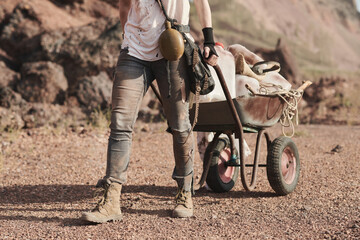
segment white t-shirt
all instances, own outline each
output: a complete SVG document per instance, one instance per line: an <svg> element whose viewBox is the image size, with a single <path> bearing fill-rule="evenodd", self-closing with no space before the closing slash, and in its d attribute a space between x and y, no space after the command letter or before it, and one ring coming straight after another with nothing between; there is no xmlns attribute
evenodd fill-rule
<svg viewBox="0 0 360 240"><path fill-rule="evenodd" d="M133 56L142 60L151 61L155 61L163 58L158 47L158 40L161 34L165 29L164 23L166 18L160 6L156 0L132 0L131 6L125 26L125 34L122 46L123 49L128 47L129 55ZM189 21L190 5L188 0L162 0L165 10L170 18L175 18L177 22L184 25L188 25Z"/></svg>

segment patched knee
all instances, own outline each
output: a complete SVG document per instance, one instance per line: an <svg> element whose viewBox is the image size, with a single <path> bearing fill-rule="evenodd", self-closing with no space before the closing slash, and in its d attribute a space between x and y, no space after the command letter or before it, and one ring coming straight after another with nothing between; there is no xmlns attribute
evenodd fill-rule
<svg viewBox="0 0 360 240"><path fill-rule="evenodd" d="M132 137L132 133L127 131L111 130L110 137L109 135L109 140L117 141L121 141L131 139Z"/></svg>
<svg viewBox="0 0 360 240"><path fill-rule="evenodd" d="M193 138L193 134L190 130L182 131L172 130L172 134L175 142L178 143L185 143L185 141L190 142L192 142Z"/></svg>

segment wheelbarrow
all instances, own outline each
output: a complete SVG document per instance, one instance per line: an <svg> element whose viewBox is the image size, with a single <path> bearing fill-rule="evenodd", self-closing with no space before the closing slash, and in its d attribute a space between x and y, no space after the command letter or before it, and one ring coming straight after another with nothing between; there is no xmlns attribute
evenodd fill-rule
<svg viewBox="0 0 360 240"><path fill-rule="evenodd" d="M275 125L280 119L286 104L285 100L279 96L267 95L259 95L239 96L232 99L225 80L219 66L214 67L219 79L227 101L199 103L197 121L193 130L203 132L214 132L215 136L206 149L203 161L203 171L199 182L194 185L194 189L198 190L204 185L205 181L212 190L216 192L226 192L231 190L234 186L240 169L241 182L246 191L250 191L254 190L257 178L257 174L259 167L266 167L268 180L273 190L280 195L286 195L294 191L298 182L300 171L300 162L298 150L292 139L284 136L277 137L273 141L266 129ZM256 133L257 137L253 164L245 164L244 137L244 133ZM263 136L265 136L267 145L267 159L266 164L259 164L260 144ZM249 182L246 175L247 168L252 168L251 180ZM192 122L195 117L195 108L193 107L189 111ZM234 135L239 141L239 152L235 145ZM152 88L160 101L160 95L152 85ZM227 137L223 137L224 133Z"/></svg>

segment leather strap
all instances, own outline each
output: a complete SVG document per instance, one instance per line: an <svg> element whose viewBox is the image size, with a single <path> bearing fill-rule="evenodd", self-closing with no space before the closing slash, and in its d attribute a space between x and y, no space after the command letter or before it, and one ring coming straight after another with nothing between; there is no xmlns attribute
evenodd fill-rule
<svg viewBox="0 0 360 240"><path fill-rule="evenodd" d="M177 23L177 20L175 19L170 18L167 13L162 2L162 0L156 0L160 6L166 18L171 24L171 26L177 30L178 31L184 33L189 33L190 31L190 26L188 25L184 25Z"/></svg>
<svg viewBox="0 0 360 240"><path fill-rule="evenodd" d="M280 63L273 61L263 61L255 63L251 69L252 69L252 71L258 75L262 75L269 72L276 71L274 72L279 72L281 68L280 65Z"/></svg>

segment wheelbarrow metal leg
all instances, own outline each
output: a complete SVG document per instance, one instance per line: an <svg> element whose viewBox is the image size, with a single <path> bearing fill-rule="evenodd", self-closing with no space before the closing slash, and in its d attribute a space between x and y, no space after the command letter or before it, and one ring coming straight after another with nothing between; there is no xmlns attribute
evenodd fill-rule
<svg viewBox="0 0 360 240"><path fill-rule="evenodd" d="M250 190L253 190L255 187L257 179L257 174L259 166L260 167L265 167L268 165L259 164L259 158L261 147L260 148L261 144L262 136L265 135L267 146L267 150L268 150L271 143L270 137L268 133L264 130L260 130L258 133L257 137L255 153L254 159L254 163L252 164L245 164L245 167L253 167L251 182L249 186L248 186ZM242 168L241 171L242 177L243 175L245 180L245 168Z"/></svg>
<svg viewBox="0 0 360 240"><path fill-rule="evenodd" d="M253 182L254 184L249 185L245 177L245 156L243 142L243 128L239 117L236 110L235 106L228 89L224 77L220 68L217 64L214 68L217 74L227 101L234 120L235 122L236 129L235 130L235 136L240 139L238 140L240 141L239 145L239 149L241 168L241 180L245 190L249 191L253 190L255 186L254 187L255 182Z"/></svg>
<svg viewBox="0 0 360 240"><path fill-rule="evenodd" d="M261 130L258 132L256 144L256 148L255 152L253 168L252 175L251 183L249 187L252 189L254 189L256 184L258 168L259 166L259 158L261 146L261 141L263 134L267 133L263 130Z"/></svg>
<svg viewBox="0 0 360 240"><path fill-rule="evenodd" d="M272 142L270 134L266 131L264 131L264 134L266 138L267 148L267 152L269 152L271 143Z"/></svg>
<svg viewBox="0 0 360 240"><path fill-rule="evenodd" d="M226 133L226 134L228 137L230 143L231 157L229 161L224 164L228 167L240 167L240 166L237 162L238 156L236 156L236 150L235 141L233 136L232 133Z"/></svg>
<svg viewBox="0 0 360 240"><path fill-rule="evenodd" d="M234 103L232 99L229 91L226 84L224 77L220 68L217 64L214 68L217 74L227 101L232 115L235 122L235 136L240 140L239 144L240 164L241 180L245 190L250 191L255 188L257 171L258 171L260 146L260 142L263 134L266 136L267 143L268 150L271 142L269 134L265 131L261 129L258 133L254 161L252 175L251 179L251 183L249 184L246 179L245 168L246 166L245 161L244 140L243 136L244 132L243 129L242 124L236 110Z"/></svg>

